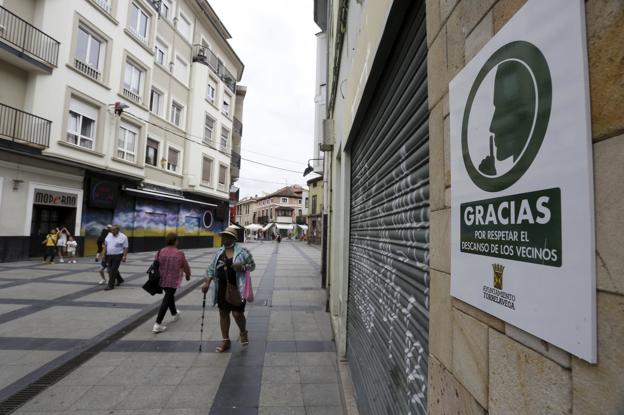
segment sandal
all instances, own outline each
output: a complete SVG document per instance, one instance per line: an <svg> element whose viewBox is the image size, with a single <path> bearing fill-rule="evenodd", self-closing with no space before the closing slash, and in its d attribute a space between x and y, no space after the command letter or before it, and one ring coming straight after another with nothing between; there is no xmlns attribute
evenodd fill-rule
<svg viewBox="0 0 624 415"><path fill-rule="evenodd" d="M224 339L221 344L221 345L216 348L216 352L221 353L222 353L230 349L231 345L231 341L228 339Z"/></svg>
<svg viewBox="0 0 624 415"><path fill-rule="evenodd" d="M246 346L249 344L248 331L245 331L240 333L240 338L241 346Z"/></svg>

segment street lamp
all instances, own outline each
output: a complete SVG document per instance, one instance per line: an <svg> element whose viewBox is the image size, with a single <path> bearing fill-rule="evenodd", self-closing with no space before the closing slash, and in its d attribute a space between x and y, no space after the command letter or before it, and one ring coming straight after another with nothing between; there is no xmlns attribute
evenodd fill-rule
<svg viewBox="0 0 624 415"><path fill-rule="evenodd" d="M303 174L304 177L312 172L314 169L310 164L311 161L325 160L322 158L314 158L308 160L308 165L304 171Z"/></svg>

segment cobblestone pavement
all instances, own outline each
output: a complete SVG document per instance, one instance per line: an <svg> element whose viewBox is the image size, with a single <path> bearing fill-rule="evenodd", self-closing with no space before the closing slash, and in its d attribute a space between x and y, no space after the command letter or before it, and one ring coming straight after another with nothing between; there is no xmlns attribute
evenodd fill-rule
<svg viewBox="0 0 624 415"><path fill-rule="evenodd" d="M201 354L199 350L202 293L198 290L199 277L183 284L177 304L181 313L180 321L172 322L165 316L166 332L157 334L150 332L161 296L151 297L140 288L153 253L131 254L121 270L126 282L112 291L103 292L92 258L81 259L78 264L45 265L29 262L0 264L0 400L4 401L47 373L53 384L29 399L16 413L23 414L280 414L342 414L334 347L328 314L324 310L326 293L320 287L320 250L300 242L285 241L278 243L252 243L247 245L256 259L257 269L252 274L257 300L246 308L250 338L250 346L241 350L238 341L238 330L232 321L231 335L233 346L230 352L219 354L214 350L221 338L217 310L207 303ZM186 250L195 277L202 275L214 250ZM0 405L0 414L9 409ZM25 392L38 389L32 385Z"/></svg>

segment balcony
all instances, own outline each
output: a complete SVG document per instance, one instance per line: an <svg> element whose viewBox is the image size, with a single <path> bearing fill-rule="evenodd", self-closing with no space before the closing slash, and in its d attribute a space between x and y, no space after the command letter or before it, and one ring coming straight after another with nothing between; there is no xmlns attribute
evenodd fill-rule
<svg viewBox="0 0 624 415"><path fill-rule="evenodd" d="M51 121L0 103L0 141L0 145L12 147L15 144L43 149L49 147L51 125ZM10 139L10 143L5 142Z"/></svg>
<svg viewBox="0 0 624 415"><path fill-rule="evenodd" d="M198 62L210 67L225 84L227 88L234 92L236 91L236 79L227 69L216 55L206 46L196 44L193 47L193 62Z"/></svg>
<svg viewBox="0 0 624 415"><path fill-rule="evenodd" d="M242 136L243 131L243 127L242 122L235 117L233 117L233 132L238 134L238 135Z"/></svg>
<svg viewBox="0 0 624 415"><path fill-rule="evenodd" d="M101 80L101 73L95 68L83 62L78 59L75 59L74 63L74 67L79 71L92 78L99 81Z"/></svg>
<svg viewBox="0 0 624 415"><path fill-rule="evenodd" d="M60 43L35 27L0 5L0 57L18 66L28 70L35 70L50 73L57 66L59 49Z"/></svg>
<svg viewBox="0 0 624 415"><path fill-rule="evenodd" d="M124 96L132 101L136 103L141 104L141 97L137 94L130 90L124 87L123 90L123 96Z"/></svg>
<svg viewBox="0 0 624 415"><path fill-rule="evenodd" d="M231 166L233 167L240 168L241 166L241 156L240 154L233 151L231 153Z"/></svg>

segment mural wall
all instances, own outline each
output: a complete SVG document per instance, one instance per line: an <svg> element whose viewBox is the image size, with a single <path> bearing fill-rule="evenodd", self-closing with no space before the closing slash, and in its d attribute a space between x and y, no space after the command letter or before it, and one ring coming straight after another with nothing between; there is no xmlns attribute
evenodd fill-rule
<svg viewBox="0 0 624 415"><path fill-rule="evenodd" d="M164 236L170 232L176 232L180 238L180 246L190 248L216 246L220 245L220 239L218 235L227 225L224 221L216 220L214 209L196 205L175 203L158 200L119 196L114 209L84 207L81 233L85 238L85 255L93 255L97 250L96 241L103 228L108 224L118 224L130 240L131 251L140 251L156 249L163 244Z"/></svg>

